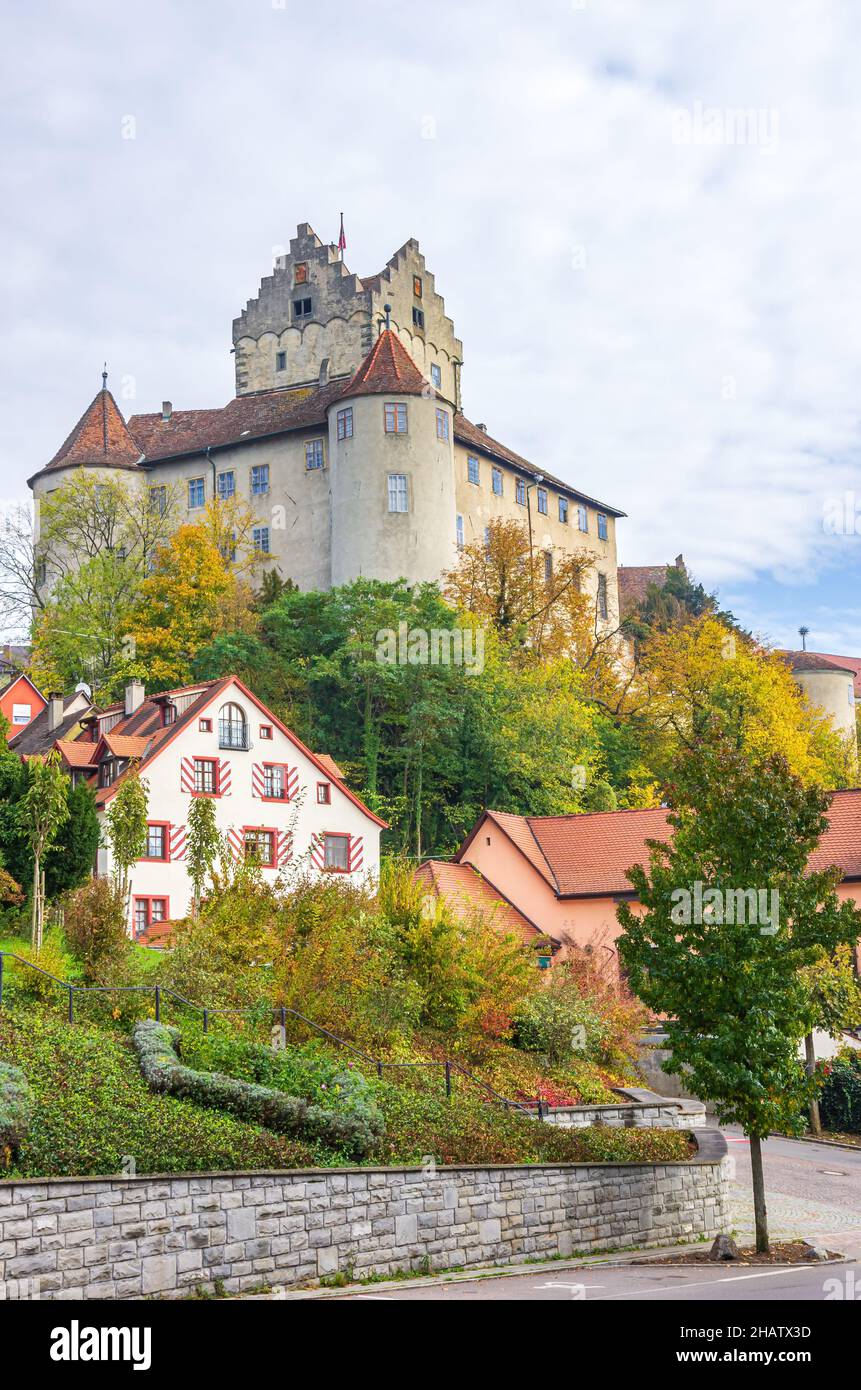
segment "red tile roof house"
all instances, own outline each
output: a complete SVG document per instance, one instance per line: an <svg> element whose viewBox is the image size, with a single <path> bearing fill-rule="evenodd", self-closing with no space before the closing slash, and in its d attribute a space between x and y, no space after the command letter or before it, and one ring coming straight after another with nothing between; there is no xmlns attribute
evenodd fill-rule
<svg viewBox="0 0 861 1390"><path fill-rule="evenodd" d="M516 919L558 940L563 948L573 946L601 952L601 959L616 968L615 942L621 931L615 912L620 900L637 901L626 873L629 866L648 863L647 839L668 839L667 810L659 808L541 817L530 817L485 810L451 863L428 860L417 872L423 881L435 884L454 903L473 896L463 887L470 875L481 884L481 896L499 902L503 922ZM836 864L844 874L837 895L861 905L861 788L834 792L829 813L829 825L810 864L818 870Z"/></svg>
<svg viewBox="0 0 861 1390"><path fill-rule="evenodd" d="M113 798L135 764L149 785L148 848L131 872L130 928L136 936L158 935L158 923L187 915L192 893L186 856L188 810L195 798L209 797L215 805L217 825L237 859L253 853L270 882L288 868L365 880L378 872L380 831L387 825L347 786L333 759L312 753L238 678L231 676L148 697L136 681L126 688L124 701L104 710L92 710L81 719L82 732L53 742L73 779L85 778L95 787L98 812L103 824ZM104 845L98 852L97 872L105 876L114 870L110 850Z"/></svg>

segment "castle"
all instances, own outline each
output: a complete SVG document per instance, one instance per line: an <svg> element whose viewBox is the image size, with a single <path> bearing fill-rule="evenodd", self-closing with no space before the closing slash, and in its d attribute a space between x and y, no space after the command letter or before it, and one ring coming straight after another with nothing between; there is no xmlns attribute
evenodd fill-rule
<svg viewBox="0 0 861 1390"><path fill-rule="evenodd" d="M495 519L516 519L530 526L533 546L542 553L548 580L560 555L587 551L593 562L584 584L594 599L597 624L609 628L618 622L615 522L624 513L587 495L526 460L464 416L461 401L463 349L415 239L404 244L379 274L360 278L348 270L338 249L323 242L304 224L233 325L236 396L223 408L176 410L165 400L161 412L124 418L105 383L55 456L28 481L38 502L77 468L120 470L142 477L157 505L168 495L178 497L180 520L195 521L212 497L239 497L253 509L253 545L301 589L325 589L363 576L386 580L433 581L455 563L459 546L482 540Z"/></svg>

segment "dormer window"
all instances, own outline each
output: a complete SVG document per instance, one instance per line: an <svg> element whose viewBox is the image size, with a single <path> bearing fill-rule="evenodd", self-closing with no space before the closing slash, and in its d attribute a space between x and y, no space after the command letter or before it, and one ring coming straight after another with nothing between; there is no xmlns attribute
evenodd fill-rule
<svg viewBox="0 0 861 1390"><path fill-rule="evenodd" d="M169 701L163 704L162 709L162 722L164 726L172 725L176 720L177 714L176 705Z"/></svg>
<svg viewBox="0 0 861 1390"><path fill-rule="evenodd" d="M99 769L99 787L104 788L111 786L116 774L116 763L114 759L108 758L101 763Z"/></svg>

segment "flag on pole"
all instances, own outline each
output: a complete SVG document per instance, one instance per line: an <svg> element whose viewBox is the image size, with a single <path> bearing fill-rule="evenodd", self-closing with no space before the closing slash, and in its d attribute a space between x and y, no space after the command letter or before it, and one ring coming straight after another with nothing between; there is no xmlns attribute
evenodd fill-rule
<svg viewBox="0 0 861 1390"><path fill-rule="evenodd" d="M342 256L344 251L346 248L346 239L344 227L344 222L343 211L340 216L340 231L338 243L338 248Z"/></svg>

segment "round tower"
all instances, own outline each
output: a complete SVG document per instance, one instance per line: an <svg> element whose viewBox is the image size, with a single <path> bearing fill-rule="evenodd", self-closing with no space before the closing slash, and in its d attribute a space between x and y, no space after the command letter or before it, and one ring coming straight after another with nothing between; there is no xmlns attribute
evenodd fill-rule
<svg viewBox="0 0 861 1390"><path fill-rule="evenodd" d="M416 580L435 580L456 561L453 406L428 384L394 332L386 328L347 387L328 410L332 540L331 583L334 587L365 575L391 581L407 575Z"/></svg>

